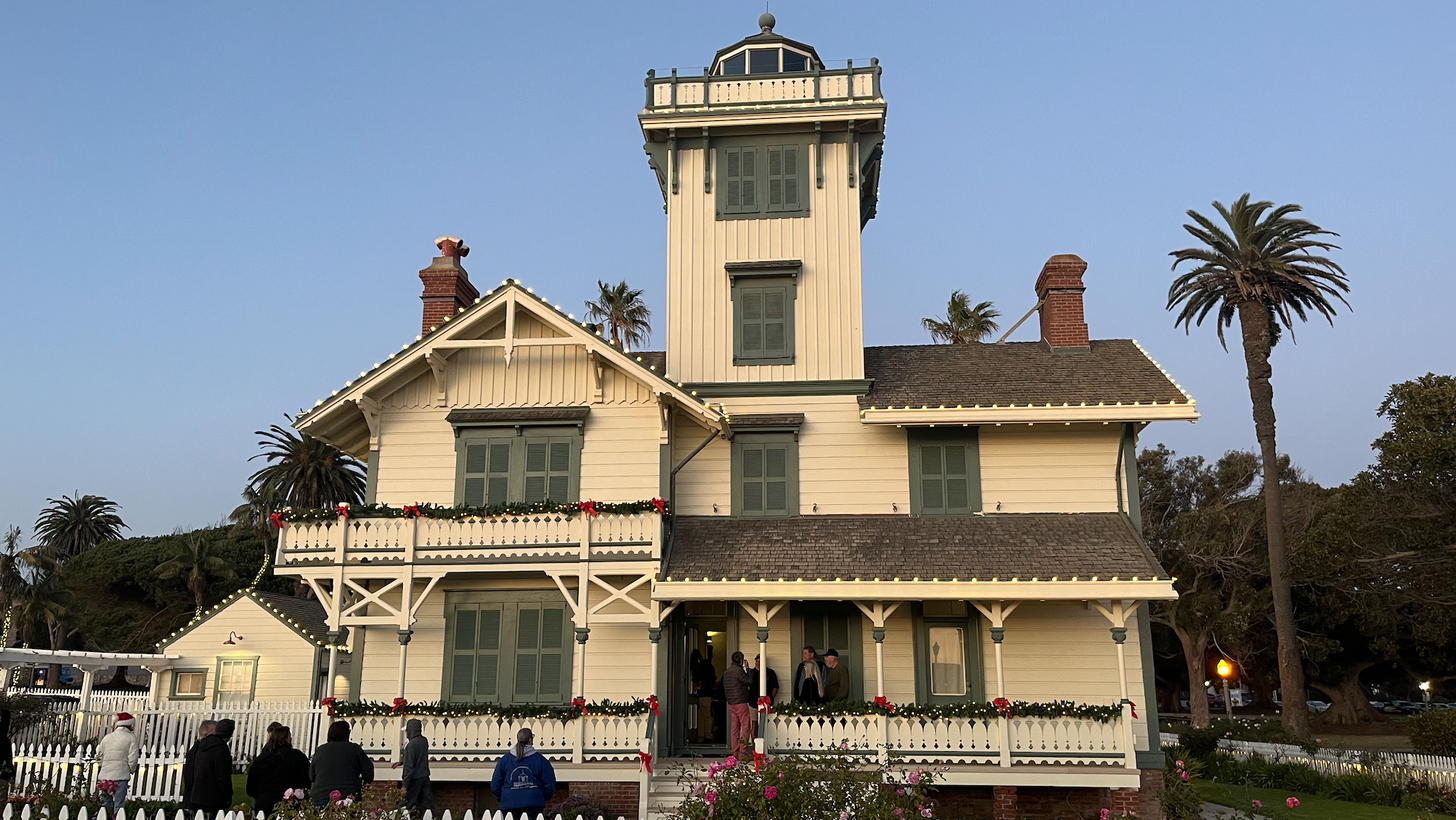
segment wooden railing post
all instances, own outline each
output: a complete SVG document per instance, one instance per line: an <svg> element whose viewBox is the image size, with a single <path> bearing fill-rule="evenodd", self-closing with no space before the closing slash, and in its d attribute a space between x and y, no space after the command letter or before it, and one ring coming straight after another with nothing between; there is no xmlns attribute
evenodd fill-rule
<svg viewBox="0 0 1456 820"><path fill-rule="evenodd" d="M655 108L655 69L649 69L645 80L646 92L646 97L645 108L651 110Z"/></svg>
<svg viewBox="0 0 1456 820"><path fill-rule="evenodd" d="M1000 758L999 765L1003 768L1010 768L1012 761L1011 752L1012 748L1011 737L1011 718L1002 715L998 720L1000 724Z"/></svg>
<svg viewBox="0 0 1456 820"><path fill-rule="evenodd" d="M889 715L878 715L877 719L879 726L879 749L877 758L881 765L889 763L889 735L888 726L893 717Z"/></svg>
<svg viewBox="0 0 1456 820"><path fill-rule="evenodd" d="M1124 748L1124 766L1128 769L1137 769L1133 720L1131 713L1131 704L1125 699L1122 704L1121 731Z"/></svg>

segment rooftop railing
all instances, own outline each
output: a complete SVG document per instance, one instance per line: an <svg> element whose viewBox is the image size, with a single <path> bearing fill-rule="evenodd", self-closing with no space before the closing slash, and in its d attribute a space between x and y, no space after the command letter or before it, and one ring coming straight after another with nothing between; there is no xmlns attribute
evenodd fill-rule
<svg viewBox="0 0 1456 820"><path fill-rule="evenodd" d="M869 66L856 68L851 61L845 69L817 69L806 72L763 74L680 76L676 68L667 77L659 77L654 70L647 72L645 109L649 113L669 113L759 106L766 104L838 105L881 100L880 82L881 70L877 59L871 59Z"/></svg>

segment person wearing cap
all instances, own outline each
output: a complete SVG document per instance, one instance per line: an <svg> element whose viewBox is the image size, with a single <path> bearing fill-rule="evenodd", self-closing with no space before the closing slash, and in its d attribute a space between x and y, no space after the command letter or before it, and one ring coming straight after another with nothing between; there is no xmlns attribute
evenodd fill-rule
<svg viewBox="0 0 1456 820"><path fill-rule="evenodd" d="M533 748L534 735L531 729L523 728L518 732L517 742L507 754L502 757L495 768L490 789L498 800L502 811L514 813L519 817L531 817L544 812L546 803L554 796L556 784L554 770L550 762Z"/></svg>
<svg viewBox="0 0 1456 820"><path fill-rule="evenodd" d="M110 815L125 807L130 781L137 770L139 758L139 744L135 735L136 718L127 712L117 713L115 728L100 741L96 751L99 762L98 778L102 781L113 781L118 785L114 793L101 793L101 803Z"/></svg>
<svg viewBox="0 0 1456 820"><path fill-rule="evenodd" d="M231 719L218 720L212 734L201 739L196 746L196 753L193 760L192 779L185 798L191 809L209 814L228 810L233 806L232 756L229 744L235 730L235 722Z"/></svg>
<svg viewBox="0 0 1456 820"><path fill-rule="evenodd" d="M824 660L825 664L824 698L826 702L845 701L849 698L851 687L847 667L840 663L839 656L835 649L831 648L825 652Z"/></svg>

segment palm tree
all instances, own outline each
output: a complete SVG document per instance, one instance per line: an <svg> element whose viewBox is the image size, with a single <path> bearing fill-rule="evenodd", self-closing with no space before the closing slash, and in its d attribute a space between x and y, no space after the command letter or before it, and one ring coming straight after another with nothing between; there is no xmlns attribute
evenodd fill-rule
<svg viewBox="0 0 1456 820"><path fill-rule="evenodd" d="M60 499L47 499L48 506L42 510L34 527L35 534L43 547L60 563L89 550L101 542L120 539L121 530L128 528L118 514L119 505L105 497L76 494L70 497L64 496Z"/></svg>
<svg viewBox="0 0 1456 820"><path fill-rule="evenodd" d="M9 644L14 606L18 590L26 582L21 572L22 559L20 546L22 533L19 527L13 526L8 528L4 537L3 552L0 552L0 595L4 601L3 627L0 627L0 648L8 648Z"/></svg>
<svg viewBox="0 0 1456 820"><path fill-rule="evenodd" d="M1321 237L1338 236L1294 215L1303 209L1293 203L1275 207L1271 201L1250 202L1247 192L1228 208L1216 201L1212 204L1227 228L1190 209L1187 213L1194 222L1183 227L1203 245L1172 252L1174 272L1185 262L1194 266L1176 277L1169 291L1167 309L1180 308L1175 324L1183 324L1186 332L1216 310L1216 327L1220 343L1227 349L1224 331L1238 315L1255 425L1263 469L1262 491L1266 508L1268 555L1276 626L1279 675L1285 705L1281 722L1290 731L1301 736L1308 734L1308 711L1302 707L1306 689L1295 625L1285 542L1284 509L1276 444L1270 354L1280 328L1293 332L1293 316L1304 322L1312 311L1332 322L1337 300L1349 308L1343 294L1350 290L1342 267L1320 253L1339 248Z"/></svg>
<svg viewBox="0 0 1456 820"><path fill-rule="evenodd" d="M625 280L613 287L599 280L598 284L600 292L597 301L585 301L588 319L607 322L611 339L620 349L629 350L643 346L651 338L650 309L642 298L643 291L630 288Z"/></svg>
<svg viewBox="0 0 1456 820"><path fill-rule="evenodd" d="M225 558L220 555L217 549L218 542L209 540L193 534L177 547L174 557L157 566L156 571L160 579L169 580L185 574L187 588L193 594L197 618L202 616L205 593L210 579L228 580L236 577L235 571Z"/></svg>
<svg viewBox="0 0 1456 820"><path fill-rule="evenodd" d="M248 459L264 458L269 464L250 476L248 487L254 498L271 501L261 513L265 521L274 504L316 508L332 507L342 503L359 503L363 498L366 485L365 469L359 461L333 446L312 437L275 424L266 431L254 431L263 438L258 442L264 451Z"/></svg>
<svg viewBox="0 0 1456 820"><path fill-rule="evenodd" d="M50 649L62 649L69 632L67 621L74 603L74 594L67 585L60 571L60 565L42 549L33 548L19 553L20 559L30 567L15 592L13 609L16 623L22 639L31 644L35 644L38 633L42 631L48 636ZM52 663L47 666L46 688L55 688L59 683L60 665Z"/></svg>
<svg viewBox="0 0 1456 820"><path fill-rule="evenodd" d="M929 332L934 343L963 344L983 341L998 329L998 324L994 320L1001 315L989 300L971 306L968 295L959 290L954 290L951 295L944 320L926 317L922 321L923 327Z"/></svg>

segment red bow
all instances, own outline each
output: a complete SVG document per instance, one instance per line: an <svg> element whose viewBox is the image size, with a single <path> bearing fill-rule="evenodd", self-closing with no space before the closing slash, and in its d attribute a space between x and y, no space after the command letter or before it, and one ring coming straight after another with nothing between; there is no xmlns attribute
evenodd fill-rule
<svg viewBox="0 0 1456 820"><path fill-rule="evenodd" d="M659 707L659 703L654 693L653 695L648 695L647 702L652 713L660 718L661 714Z"/></svg>
<svg viewBox="0 0 1456 820"><path fill-rule="evenodd" d="M767 696L761 696L757 702L758 711L762 712L765 714L771 714L772 699Z"/></svg>
<svg viewBox="0 0 1456 820"><path fill-rule="evenodd" d="M403 513L406 518L417 518L420 514L420 509L418 505L407 505L403 507Z"/></svg>
<svg viewBox="0 0 1456 820"><path fill-rule="evenodd" d="M404 698L395 698L393 701L393 714L401 714L408 705L408 701Z"/></svg>
<svg viewBox="0 0 1456 820"><path fill-rule="evenodd" d="M1006 698L997 698L993 700L993 705L1001 716L1006 717L1010 717L1012 712L1011 704Z"/></svg>
<svg viewBox="0 0 1456 820"><path fill-rule="evenodd" d="M348 518L350 514L349 511L349 505L346 503L342 503L337 506L337 512L340 517L344 518Z"/></svg>
<svg viewBox="0 0 1456 820"><path fill-rule="evenodd" d="M1127 702L1131 709L1131 716L1135 719L1139 718L1136 709L1136 704L1129 700Z"/></svg>
<svg viewBox="0 0 1456 820"><path fill-rule="evenodd" d="M641 763L645 768L648 774L653 774L652 762L653 756L647 752L643 751L639 751L639 756Z"/></svg>
<svg viewBox="0 0 1456 820"><path fill-rule="evenodd" d="M579 503L579 509L587 513L592 517L598 517L599 514L595 502L588 500Z"/></svg>
<svg viewBox="0 0 1456 820"><path fill-rule="evenodd" d="M663 499L654 497L651 502L656 509L659 515L666 515L666 501Z"/></svg>
<svg viewBox="0 0 1456 820"><path fill-rule="evenodd" d="M322 698L320 702L322 706L326 707L330 716L336 715L335 704L338 700L334 697L331 696Z"/></svg>
<svg viewBox="0 0 1456 820"><path fill-rule="evenodd" d="M766 754L755 751L753 754L756 772L761 772L768 762Z"/></svg>
<svg viewBox="0 0 1456 820"><path fill-rule="evenodd" d="M587 715L589 713L585 699L581 697L573 698L572 705L575 707L580 708L583 715Z"/></svg>
<svg viewBox="0 0 1456 820"><path fill-rule="evenodd" d="M896 707L890 702L886 696L876 696L874 700L874 704L882 707L893 713Z"/></svg>
<svg viewBox="0 0 1456 820"><path fill-rule="evenodd" d="M286 524L283 517L283 514L279 512L275 512L269 516L269 520L275 528L280 530L285 528Z"/></svg>

